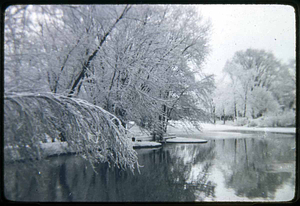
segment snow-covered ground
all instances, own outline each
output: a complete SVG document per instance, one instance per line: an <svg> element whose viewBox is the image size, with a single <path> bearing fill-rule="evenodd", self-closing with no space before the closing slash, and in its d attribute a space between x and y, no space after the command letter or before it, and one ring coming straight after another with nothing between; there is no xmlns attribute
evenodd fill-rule
<svg viewBox="0 0 300 206"><path fill-rule="evenodd" d="M167 143L205 143L208 141L206 140L192 138L178 137L177 137L175 138L166 140Z"/></svg>
<svg viewBox="0 0 300 206"><path fill-rule="evenodd" d="M267 132L286 133L296 133L296 128L294 127L256 127L238 126L230 125L216 124L205 123L201 124L201 125L203 133L207 132L218 131L218 132L223 131L234 131L232 130L239 131L254 131ZM170 123L174 126L168 128L168 131L173 133L180 132L187 130L189 132L197 132L197 131L193 126L188 124L186 125L178 121L177 122L173 121Z"/></svg>
<svg viewBox="0 0 300 206"><path fill-rule="evenodd" d="M177 137L167 142L173 141L174 142L183 143L187 141L191 142L197 140L225 139L230 138L263 138L269 136L268 133L275 133L287 135L296 133L296 128L290 127L282 128L284 127L254 127L240 126L217 124L213 124L205 123L201 124L201 131L197 130L190 124L184 124L179 121L170 121L170 125L168 128L168 133L172 133ZM134 125L129 131L130 136L134 137L138 140L141 140L142 142L151 141L150 134L145 131L141 130L138 126ZM259 135L255 132L263 132ZM248 130L250 132L244 132Z"/></svg>
<svg viewBox="0 0 300 206"><path fill-rule="evenodd" d="M156 142L152 142L148 141L150 142L133 142L133 148L142 148L155 147L159 147L163 144Z"/></svg>
<svg viewBox="0 0 300 206"><path fill-rule="evenodd" d="M202 126L204 132L207 131L226 131L230 130L230 131L234 130L247 131L258 131L267 132L286 133L296 133L296 128L294 127L263 127L265 128L259 127L251 127L239 126L225 125L215 124L211 124L204 123Z"/></svg>

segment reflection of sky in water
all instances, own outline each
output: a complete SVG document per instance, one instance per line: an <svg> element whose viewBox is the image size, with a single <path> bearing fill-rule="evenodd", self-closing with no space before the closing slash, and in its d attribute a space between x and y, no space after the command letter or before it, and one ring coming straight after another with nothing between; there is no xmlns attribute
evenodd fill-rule
<svg viewBox="0 0 300 206"><path fill-rule="evenodd" d="M241 197L236 195L234 189L230 188L226 188L225 183L224 185L225 179L222 172L216 167L215 166L212 170L211 175L209 179L214 182L217 182L218 184L215 190L215 198L213 197L203 197L205 202L206 201L268 201L268 199L257 198L247 199L249 198ZM273 199L269 199L271 201L288 201L294 198L294 193L295 189L293 184L290 182L288 182L283 185L282 185L277 189Z"/></svg>
<svg viewBox="0 0 300 206"><path fill-rule="evenodd" d="M275 194L275 199L278 201L285 201L293 199L295 194L295 187L293 183L292 185L291 181L289 184L285 184L277 189L276 193Z"/></svg>
<svg viewBox="0 0 300 206"><path fill-rule="evenodd" d="M282 138L271 139L237 139L217 140L214 151L216 152L215 158L211 161L213 166L209 169L207 181L211 181L216 185L215 190L215 196L205 196L205 194L200 192L196 192L198 201L288 201L293 199L295 190L294 186L295 176L294 172L295 168L294 150L292 149L295 145L294 138ZM201 173L206 161L192 165L189 178L187 182L197 181L197 175ZM191 155L188 155L183 152L179 155L186 163L191 161ZM235 179L235 175L239 179L230 183L230 178ZM215 142L210 142L206 145L213 144ZM273 137L269 133L267 137ZM246 174L243 179L243 172ZM273 136L278 138L278 134ZM255 187L260 188L255 191ZM237 190L240 192L239 196Z"/></svg>

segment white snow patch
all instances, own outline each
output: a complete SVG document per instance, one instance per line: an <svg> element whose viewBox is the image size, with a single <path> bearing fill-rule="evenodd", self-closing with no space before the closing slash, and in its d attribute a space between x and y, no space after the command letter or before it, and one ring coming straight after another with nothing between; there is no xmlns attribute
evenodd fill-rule
<svg viewBox="0 0 300 206"><path fill-rule="evenodd" d="M152 147L158 147L162 145L161 143L155 142L133 142L133 148L137 148Z"/></svg>
<svg viewBox="0 0 300 206"><path fill-rule="evenodd" d="M169 143L206 143L207 141L208 140L196 139L192 138L176 137L177 138L167 139L166 142Z"/></svg>
<svg viewBox="0 0 300 206"><path fill-rule="evenodd" d="M208 131L219 130L217 131L223 130L221 131L231 130L250 131L258 131L267 132L286 133L296 133L296 128L294 127L263 127L265 128L257 127L250 127L238 126L226 125L212 124L202 123L203 131Z"/></svg>

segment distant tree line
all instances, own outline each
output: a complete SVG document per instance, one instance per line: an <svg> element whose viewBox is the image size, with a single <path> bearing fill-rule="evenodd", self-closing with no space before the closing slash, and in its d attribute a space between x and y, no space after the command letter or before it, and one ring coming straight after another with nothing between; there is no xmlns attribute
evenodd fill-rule
<svg viewBox="0 0 300 206"><path fill-rule="evenodd" d="M245 51L239 51L234 54L233 58L227 61L223 70L229 81L224 84L219 86L215 93L214 104L215 102L215 114L224 121L228 119L235 120L239 117L254 119L264 116L268 116L286 114L288 113L291 117L295 119L294 113L296 101L295 98L296 91L295 76L295 60L291 60L288 64L281 63L271 52L267 52L263 50L252 49L248 49Z"/></svg>

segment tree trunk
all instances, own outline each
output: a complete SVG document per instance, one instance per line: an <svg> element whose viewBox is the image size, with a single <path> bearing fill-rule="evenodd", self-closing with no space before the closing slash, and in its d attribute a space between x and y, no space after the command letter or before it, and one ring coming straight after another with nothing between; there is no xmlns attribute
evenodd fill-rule
<svg viewBox="0 0 300 206"><path fill-rule="evenodd" d="M225 126L225 120L226 122L225 117L225 109L223 109L223 123Z"/></svg>
<svg viewBox="0 0 300 206"><path fill-rule="evenodd" d="M237 118L237 109L236 102L234 102L234 116L233 120L234 122Z"/></svg>
<svg viewBox="0 0 300 206"><path fill-rule="evenodd" d="M215 106L213 106L213 116L214 124L216 124L216 119Z"/></svg>
<svg viewBox="0 0 300 206"><path fill-rule="evenodd" d="M244 112L243 117L246 117L247 107L247 94L245 94L245 99L244 108Z"/></svg>
<svg viewBox="0 0 300 206"><path fill-rule="evenodd" d="M89 68L92 61L97 54L100 49L108 36L115 27L120 20L121 20L131 7L127 5L126 6L122 13L117 19L110 29L105 33L100 42L98 46L94 52L89 57L82 67L81 71L79 75L75 80L71 88L71 90L69 93L68 97L70 97L74 94L75 90L79 83L83 81L84 77L87 76L86 71ZM78 89L78 94L80 90L80 86ZM81 84L80 85L81 87Z"/></svg>

